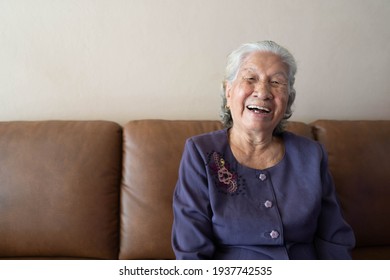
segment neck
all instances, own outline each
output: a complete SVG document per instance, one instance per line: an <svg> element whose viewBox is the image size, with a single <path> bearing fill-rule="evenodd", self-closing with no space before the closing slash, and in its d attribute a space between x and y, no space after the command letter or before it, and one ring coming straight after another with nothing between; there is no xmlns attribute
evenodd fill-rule
<svg viewBox="0 0 390 280"><path fill-rule="evenodd" d="M229 143L234 156L240 164L257 169L264 169L273 166L281 160L284 154L284 146L282 140L268 133L243 133L233 128L229 130Z"/></svg>
<svg viewBox="0 0 390 280"><path fill-rule="evenodd" d="M240 147L244 150L248 151L250 153L254 151L260 151L267 150L273 144L274 140L273 135L269 133L245 132L238 131L233 128L231 128L229 132L229 138L230 144Z"/></svg>

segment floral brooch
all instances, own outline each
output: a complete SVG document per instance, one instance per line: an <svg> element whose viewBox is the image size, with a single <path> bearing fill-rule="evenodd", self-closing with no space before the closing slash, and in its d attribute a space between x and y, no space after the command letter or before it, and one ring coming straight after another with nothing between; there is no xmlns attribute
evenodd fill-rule
<svg viewBox="0 0 390 280"><path fill-rule="evenodd" d="M210 168L214 173L218 179L217 186L222 190L227 193L228 193L232 194L236 192L238 188L238 177L236 173L229 170L229 165L225 160L219 153L215 152L214 152L210 154L209 165Z"/></svg>

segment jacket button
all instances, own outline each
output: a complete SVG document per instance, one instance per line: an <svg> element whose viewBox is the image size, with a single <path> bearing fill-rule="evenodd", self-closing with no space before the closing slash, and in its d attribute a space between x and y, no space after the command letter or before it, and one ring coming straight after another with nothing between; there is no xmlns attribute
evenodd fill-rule
<svg viewBox="0 0 390 280"><path fill-rule="evenodd" d="M259 179L262 181L266 180L267 176L263 173L259 175Z"/></svg>
<svg viewBox="0 0 390 280"><path fill-rule="evenodd" d="M271 208L273 204L272 203L271 201L267 200L264 204L265 207L267 208Z"/></svg>
<svg viewBox="0 0 390 280"><path fill-rule="evenodd" d="M274 239L278 238L279 237L279 233L277 231L273 230L270 232L270 235L273 240Z"/></svg>

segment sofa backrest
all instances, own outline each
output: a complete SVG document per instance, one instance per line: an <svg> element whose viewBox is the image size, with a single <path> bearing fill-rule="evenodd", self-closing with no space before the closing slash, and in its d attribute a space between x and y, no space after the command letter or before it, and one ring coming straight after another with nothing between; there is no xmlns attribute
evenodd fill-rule
<svg viewBox="0 0 390 280"><path fill-rule="evenodd" d="M171 246L171 228L173 219L172 206L172 198L178 175L178 168L184 147L185 141L189 137L222 128L220 121L177 121L155 120L143 120L141 121L131 121L124 126L123 136L124 142L123 175L121 190L121 204L120 259L173 259L174 255ZM287 130L312 138L311 128L307 124L296 122L290 122Z"/></svg>
<svg viewBox="0 0 390 280"><path fill-rule="evenodd" d="M345 218L354 230L357 242L353 255L353 259L390 259L390 209L389 205L390 191L390 121L342 121L320 120L310 124L313 126L316 139L325 146L328 153L330 170L333 176Z"/></svg>
<svg viewBox="0 0 390 280"><path fill-rule="evenodd" d="M122 129L118 124L104 121L43 121L41 122L0 122L0 258L80 258L113 259L117 258L119 249L119 209L119 186L121 175Z"/></svg>

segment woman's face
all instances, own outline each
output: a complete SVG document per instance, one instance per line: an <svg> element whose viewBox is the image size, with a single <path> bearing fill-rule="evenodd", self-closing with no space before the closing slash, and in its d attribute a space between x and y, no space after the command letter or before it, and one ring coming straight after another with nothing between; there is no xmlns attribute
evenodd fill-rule
<svg viewBox="0 0 390 280"><path fill-rule="evenodd" d="M226 92L227 104L230 108L233 121L233 128L241 130L249 133L254 132L256 133L261 132L272 133L283 117L286 110L289 94L288 67L277 55L269 52L253 52L243 62L234 81L226 85Z"/></svg>

